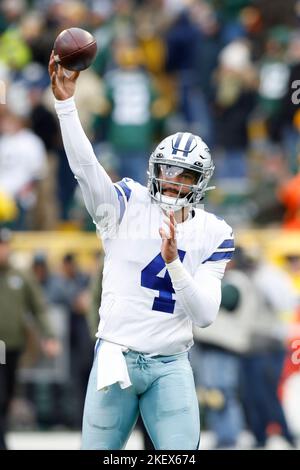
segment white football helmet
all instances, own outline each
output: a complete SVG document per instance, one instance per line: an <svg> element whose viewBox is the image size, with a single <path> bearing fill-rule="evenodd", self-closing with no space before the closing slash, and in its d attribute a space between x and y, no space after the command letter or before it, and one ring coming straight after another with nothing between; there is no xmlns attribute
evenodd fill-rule
<svg viewBox="0 0 300 470"><path fill-rule="evenodd" d="M210 153L209 149L203 140L198 136L186 132L184 133L177 133L166 138L159 144L151 155L149 160L148 183L148 187L152 199L160 205L163 209L168 210L172 209L175 211L179 210L183 207L188 207L197 206L204 197L206 191L215 188L207 186L215 168ZM192 185L172 182L172 186L178 186L178 193L173 197L167 196L162 193L162 186L171 181L166 178L174 178L186 170L195 174L195 183Z"/></svg>

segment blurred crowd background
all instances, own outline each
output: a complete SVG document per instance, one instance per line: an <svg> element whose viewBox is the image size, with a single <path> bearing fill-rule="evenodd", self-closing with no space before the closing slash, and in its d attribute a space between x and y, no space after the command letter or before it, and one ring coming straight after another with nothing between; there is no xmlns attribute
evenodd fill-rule
<svg viewBox="0 0 300 470"><path fill-rule="evenodd" d="M280 436L287 446L295 446L300 437L300 243L300 106L300 0L90 0L86 1L4 0L0 4L0 228L0 339L7 344L7 365L0 365L0 435L6 427L7 416L10 429L80 429L85 389L91 362L101 294L102 251L75 180L68 166L53 105L47 66L55 38L64 29L76 26L89 30L97 39L98 51L94 64L79 77L76 98L81 121L101 163L115 182L127 175L146 185L148 160L152 149L165 136L183 129L198 134L209 144L216 166L212 183L217 186L205 199L205 208L222 216L235 228L239 248L224 280L221 312L217 324L204 331L195 331L196 339L191 355L201 409L203 429L213 430L216 447L235 447L244 429L251 431L254 446L264 447L273 436ZM18 333L12 332L14 323L20 322ZM15 398L11 401L16 374Z"/></svg>

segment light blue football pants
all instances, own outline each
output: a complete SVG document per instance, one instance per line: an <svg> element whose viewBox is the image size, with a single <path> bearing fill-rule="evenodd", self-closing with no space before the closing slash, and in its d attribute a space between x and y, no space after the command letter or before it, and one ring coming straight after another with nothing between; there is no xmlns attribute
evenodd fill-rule
<svg viewBox="0 0 300 470"><path fill-rule="evenodd" d="M123 449L134 427L140 412L148 433L156 449L166 450L171 449L191 450L199 449L200 429L199 412L192 370L189 361L187 352L169 356L156 356L150 358L138 352L130 351L125 355L132 386L122 390L118 384L111 385L107 390L96 391L97 377L97 358L96 356L91 372L86 397L83 421L82 449L112 450Z"/></svg>

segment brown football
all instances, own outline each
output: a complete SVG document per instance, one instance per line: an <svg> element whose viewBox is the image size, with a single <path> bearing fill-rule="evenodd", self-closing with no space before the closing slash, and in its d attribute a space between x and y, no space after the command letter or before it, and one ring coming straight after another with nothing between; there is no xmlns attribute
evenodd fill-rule
<svg viewBox="0 0 300 470"><path fill-rule="evenodd" d="M90 66L97 52L97 44L95 38L87 31L80 28L70 28L61 32L57 37L54 44L54 60L67 70L76 71L80 71L84 70Z"/></svg>

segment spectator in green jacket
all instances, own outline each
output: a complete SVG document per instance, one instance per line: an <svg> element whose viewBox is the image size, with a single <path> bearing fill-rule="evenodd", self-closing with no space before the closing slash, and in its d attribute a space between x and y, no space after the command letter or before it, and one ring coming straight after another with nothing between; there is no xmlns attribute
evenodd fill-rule
<svg viewBox="0 0 300 470"><path fill-rule="evenodd" d="M13 394L19 357L24 348L26 341L26 318L30 313L36 322L42 338L41 345L43 351L46 355L51 357L56 356L59 352L60 347L58 342L53 336L51 329L46 320L45 313L46 309L42 294L34 280L27 274L14 268L9 261L11 249L10 244L11 234L9 230L5 228L0 228L0 296L1 300L0 307L0 339L5 346L5 357L0 366L0 449L6 449L5 437L6 423L10 402Z"/></svg>

